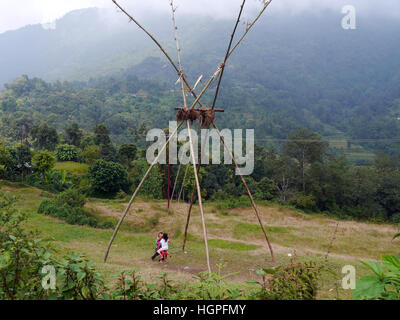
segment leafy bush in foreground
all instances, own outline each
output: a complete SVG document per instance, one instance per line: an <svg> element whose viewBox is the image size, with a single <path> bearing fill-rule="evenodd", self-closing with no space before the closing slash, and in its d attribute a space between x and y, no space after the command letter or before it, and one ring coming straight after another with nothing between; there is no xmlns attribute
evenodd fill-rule
<svg viewBox="0 0 400 320"><path fill-rule="evenodd" d="M398 255L386 255L382 256L382 265L377 262L362 262L375 274L371 276L366 276L357 281L356 288L353 292L353 299L358 300L400 300L400 254ZM400 237L400 233L394 236L393 240Z"/></svg>
<svg viewBox="0 0 400 320"><path fill-rule="evenodd" d="M256 272L263 278L262 282L249 282L252 283L256 283L260 286L260 290L251 293L250 296L255 299L268 300L315 300L317 295L318 287L317 282L320 277L323 268L312 262L304 263L297 263L293 260L290 266L284 267L279 267L272 269L261 269Z"/></svg>

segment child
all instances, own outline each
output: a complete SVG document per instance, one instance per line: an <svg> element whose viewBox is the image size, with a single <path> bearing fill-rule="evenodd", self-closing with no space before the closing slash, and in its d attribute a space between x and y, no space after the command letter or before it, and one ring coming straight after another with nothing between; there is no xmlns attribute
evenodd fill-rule
<svg viewBox="0 0 400 320"><path fill-rule="evenodd" d="M161 247L161 240L163 236L163 233L161 232L159 232L156 239L156 246L154 255L152 257L153 262L155 258L159 255L158 251Z"/></svg>
<svg viewBox="0 0 400 320"><path fill-rule="evenodd" d="M160 242L161 247L158 251L159 254L161 254L161 259L160 257L159 262L166 262L168 254L168 234L164 233L162 238Z"/></svg>

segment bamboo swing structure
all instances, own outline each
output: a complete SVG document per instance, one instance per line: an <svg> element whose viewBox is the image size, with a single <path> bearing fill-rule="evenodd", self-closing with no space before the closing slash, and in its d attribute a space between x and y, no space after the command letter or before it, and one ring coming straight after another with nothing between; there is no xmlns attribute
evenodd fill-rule
<svg viewBox="0 0 400 320"><path fill-rule="evenodd" d="M224 110L215 108L223 75L227 61L232 54L265 11L273 0L263 0L261 10L253 21L246 26L246 30L235 44L233 44L236 32L241 19L246 0L243 0L230 40L225 56L224 61L218 66L216 71L203 87L201 92L197 95L189 83L184 73L181 61L181 51L177 35L177 28L175 18L176 7L174 7L173 0L169 0L172 11L172 18L177 54L178 63L176 64L157 40L115 0L111 1L134 23L151 38L168 60L178 74L181 88L184 107L180 107L174 108L178 111L177 118L179 123L172 133L170 131L168 139L161 149L143 177L132 196L118 223L108 244L104 258L104 263L106 263L113 242L118 232L123 221L129 212L134 201L149 174L181 126L186 122L189 138L190 152L195 180L188 210L183 246L183 251L186 245L188 228L190 221L191 211L197 195L197 199L200 209L208 272L211 272L211 268L209 252L207 231L201 193L201 189L198 176L201 164L201 160L196 164L191 127L193 121L199 120L199 127L209 128L212 124L218 134L223 145L230 157L231 157L236 168L240 170L237 162L232 152L227 145L215 122L215 112L224 112ZM266 231L262 223L258 210L251 193L243 176L240 174L241 180L245 188L250 200L256 216L265 237L268 248L273 262L275 261L273 250ZM217 77L218 81L213 101L212 106L205 106L200 100L207 90ZM195 98L193 103L188 107L187 99L185 89ZM190 166L187 165L184 178L185 179ZM183 183L178 198L179 202L183 188ZM173 197L176 185L175 180L172 196ZM195 86L202 81L200 77ZM195 108L197 104L200 108Z"/></svg>

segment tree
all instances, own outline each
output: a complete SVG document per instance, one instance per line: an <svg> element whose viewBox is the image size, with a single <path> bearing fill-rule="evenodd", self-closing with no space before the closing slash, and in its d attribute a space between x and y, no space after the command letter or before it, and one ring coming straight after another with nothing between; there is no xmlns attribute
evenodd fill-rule
<svg viewBox="0 0 400 320"><path fill-rule="evenodd" d="M117 153L114 146L113 145L109 136L110 133L106 126L102 124L98 125L94 128L95 138L94 140L96 145L100 146L100 157L104 160L113 162L117 160Z"/></svg>
<svg viewBox="0 0 400 320"><path fill-rule="evenodd" d="M313 163L322 161L325 151L328 146L326 142L323 142L320 136L316 133L312 132L308 129L298 129L297 131L289 135L290 141L286 144L285 149L285 154L297 160L300 169L302 186L303 193L305 193L306 189L305 177L306 171L309 165Z"/></svg>
<svg viewBox="0 0 400 320"><path fill-rule="evenodd" d="M131 161L135 159L137 151L137 149L136 145L132 144L122 144L119 149L118 154L124 161L125 165L126 163L129 168Z"/></svg>
<svg viewBox="0 0 400 320"><path fill-rule="evenodd" d="M385 209L389 217L394 215L400 213L400 161L399 157L392 157L385 155L378 155L376 159L376 170L378 174L378 179L377 184L378 186L377 195L379 202Z"/></svg>
<svg viewBox="0 0 400 320"><path fill-rule="evenodd" d="M103 145L111 144L111 140L109 136L110 132L104 124L98 124L100 125L96 125L94 129L95 139L95 144L100 146Z"/></svg>
<svg viewBox="0 0 400 320"><path fill-rule="evenodd" d="M66 142L71 145L78 147L80 147L83 134L81 129L79 129L79 127L77 123L74 123L70 126L72 127L67 127L65 130Z"/></svg>
<svg viewBox="0 0 400 320"><path fill-rule="evenodd" d="M25 174L31 173L32 163L32 152L28 146L19 144L14 148L9 148L8 151L11 156L11 160L6 166L6 171L9 176L21 175L22 180Z"/></svg>
<svg viewBox="0 0 400 320"><path fill-rule="evenodd" d="M89 145L84 149L83 154L83 156L86 163L91 165L92 164L96 161L100 159L100 147L98 146L93 145Z"/></svg>
<svg viewBox="0 0 400 320"><path fill-rule="evenodd" d="M11 164L12 162L11 154L8 151L4 144L0 144L0 179L4 177L3 176L5 172L5 168Z"/></svg>
<svg viewBox="0 0 400 320"><path fill-rule="evenodd" d="M127 172L122 165L113 162L109 162L102 160L97 160L89 169L89 174L88 174L93 190L97 193L105 195L110 195L116 193L122 189L126 189L128 182L128 177Z"/></svg>
<svg viewBox="0 0 400 320"><path fill-rule="evenodd" d="M161 167L158 163L151 172L141 188L140 195L152 197L156 199L162 199L163 184L164 176L161 171ZM129 171L129 181L133 188L136 188L140 182L143 176L150 166L144 158L134 161L134 165L132 167Z"/></svg>
<svg viewBox="0 0 400 320"><path fill-rule="evenodd" d="M31 130L32 124L32 119L26 116L24 116L16 120L16 123L19 128L19 135L21 143L26 143L24 144L29 145L28 140L27 140Z"/></svg>
<svg viewBox="0 0 400 320"><path fill-rule="evenodd" d="M46 150L42 150L44 151L38 151L34 156L32 160L33 164L33 168L35 172L42 174L44 182L46 182L46 173L48 173L54 166L56 162L56 159L52 153Z"/></svg>
<svg viewBox="0 0 400 320"><path fill-rule="evenodd" d="M53 151L58 143L59 140L57 132L55 128L49 127L48 127L47 123L43 123L42 125L38 126L34 126L31 131L31 135L34 140L34 146L39 149L41 150L45 149L48 150Z"/></svg>

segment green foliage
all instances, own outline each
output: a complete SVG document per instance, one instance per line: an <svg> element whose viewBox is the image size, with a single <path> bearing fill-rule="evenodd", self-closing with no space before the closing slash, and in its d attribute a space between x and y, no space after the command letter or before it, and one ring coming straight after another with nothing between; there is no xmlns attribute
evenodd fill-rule
<svg viewBox="0 0 400 320"><path fill-rule="evenodd" d="M56 129L52 127L48 127L47 123L43 123L42 125L32 127L31 134L32 138L34 141L34 146L40 150L44 149L52 151L54 150L59 140L58 135Z"/></svg>
<svg viewBox="0 0 400 320"><path fill-rule="evenodd" d="M191 300L233 300L237 299L241 297L243 293L242 291L236 288L229 287L226 281L226 279L233 276L239 273L234 273L222 275L222 270L225 265L217 264L218 272L214 272L210 273L207 271L201 273L194 277L198 282L191 285L187 286L182 290L180 294L184 299Z"/></svg>
<svg viewBox="0 0 400 320"><path fill-rule="evenodd" d="M79 129L79 127L77 123L73 123L71 126L66 128L65 130L66 140L69 145L72 145L76 147L80 147L81 143L81 140L83 136L83 133L81 129Z"/></svg>
<svg viewBox="0 0 400 320"><path fill-rule="evenodd" d="M84 160L86 163L91 165L95 163L100 157L100 147L98 146L92 145L88 145L84 150L82 155L83 155Z"/></svg>
<svg viewBox="0 0 400 320"><path fill-rule="evenodd" d="M273 269L261 269L256 272L262 277L262 282L255 282L260 286L260 290L251 293L250 296L255 299L268 300L315 300L318 292L318 280L320 277L322 269L313 262L298 263L293 259L291 265L284 267L281 266Z"/></svg>
<svg viewBox="0 0 400 320"><path fill-rule="evenodd" d="M86 200L82 194L81 190L73 189L68 189L68 190L59 194L55 200L43 200L40 205L38 209L38 213L48 215L65 221L69 224L76 225L87 225L92 227L105 228L109 228L113 226L109 222L101 223L95 218L90 216L85 210L84 207Z"/></svg>
<svg viewBox="0 0 400 320"><path fill-rule="evenodd" d="M231 209L251 206L251 203L249 198L245 195L242 196L238 198L237 198L230 196L225 200L218 200L216 207L219 210L227 209Z"/></svg>
<svg viewBox="0 0 400 320"><path fill-rule="evenodd" d="M132 144L125 144L121 145L118 151L118 154L123 162L129 167L131 165L131 161L133 161L136 157L137 153L137 149L136 145Z"/></svg>
<svg viewBox="0 0 400 320"><path fill-rule="evenodd" d="M105 160L98 160L91 166L90 166L88 175L94 192L103 195L113 195L122 189L126 190L128 183L128 175L126 171L123 166L117 163L104 161Z"/></svg>
<svg viewBox="0 0 400 320"><path fill-rule="evenodd" d="M70 189L68 190L63 192L58 195L56 199L56 203L61 206L78 207L82 207L86 204L86 199L84 195L82 194L80 190L76 189Z"/></svg>
<svg viewBox="0 0 400 320"><path fill-rule="evenodd" d="M25 232L21 224L26 220L26 216L15 209L15 205L16 198L0 194L0 300L44 299L47 293L42 287L42 278L41 273L42 267L52 263L51 259L51 255L43 245L40 240L35 239L33 234Z"/></svg>
<svg viewBox="0 0 400 320"><path fill-rule="evenodd" d="M40 151L36 152L36 153L32 159L34 173L35 172L42 174L44 179L46 178L46 173L50 171L54 166L56 162L56 158L54 157L52 153L46 150L42 150L44 151Z"/></svg>
<svg viewBox="0 0 400 320"><path fill-rule="evenodd" d="M37 188L47 190L53 192L61 192L66 190L70 188L79 186L81 178L78 176L69 173L64 170L50 170L46 175L46 181L43 180L43 176L35 173L28 176L25 180L26 183Z"/></svg>
<svg viewBox="0 0 400 320"><path fill-rule="evenodd" d="M71 161L76 162L79 160L78 153L78 148L73 145L70 145L65 144L61 145L58 145L56 148L56 156L58 161Z"/></svg>
<svg viewBox="0 0 400 320"><path fill-rule="evenodd" d="M56 292L52 293L51 299L74 300L95 300L101 298L107 298L106 288L101 274L97 272L93 266L95 261L87 261L84 255L76 253L72 253L64 256L61 261L57 263L57 287Z"/></svg>
<svg viewBox="0 0 400 320"><path fill-rule="evenodd" d="M319 208L317 208L315 196L311 195L308 195L300 194L290 200L290 204L294 205L295 207L305 211L311 212L315 212Z"/></svg>
<svg viewBox="0 0 400 320"><path fill-rule="evenodd" d="M358 300L400 300L400 255L395 256L393 255L384 255L382 258L382 265L377 262L363 262L363 264L369 268L373 273L374 275L364 277L358 280L356 284L356 288L353 292L353 299Z"/></svg>
<svg viewBox="0 0 400 320"><path fill-rule="evenodd" d="M155 199L161 199L163 194L162 191L162 184L160 183L163 179L163 174L159 165L155 165L148 177L144 183L139 194L143 196L153 197ZM149 167L149 165L145 159L140 159L135 161L134 162L133 167L129 171L129 182L134 190L139 184Z"/></svg>
<svg viewBox="0 0 400 320"><path fill-rule="evenodd" d="M277 197L277 190L274 184L274 181L266 177L263 177L257 184L256 189L254 194L254 198L257 200L271 200Z"/></svg>
<svg viewBox="0 0 400 320"><path fill-rule="evenodd" d="M32 162L32 152L28 146L19 143L16 147L10 148L7 149L11 157L9 159L5 164L6 175L7 179L14 180L18 177L22 178L27 174L31 172Z"/></svg>

